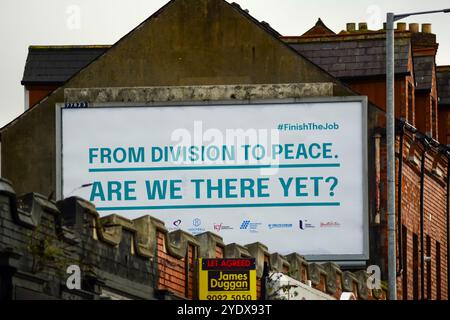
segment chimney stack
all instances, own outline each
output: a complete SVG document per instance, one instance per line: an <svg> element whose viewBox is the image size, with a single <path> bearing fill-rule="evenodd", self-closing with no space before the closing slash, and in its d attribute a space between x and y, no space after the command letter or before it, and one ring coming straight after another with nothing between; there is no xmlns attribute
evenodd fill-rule
<svg viewBox="0 0 450 320"><path fill-rule="evenodd" d="M347 31L350 32L355 32L356 30L356 24L354 23L347 23Z"/></svg>
<svg viewBox="0 0 450 320"><path fill-rule="evenodd" d="M399 22L398 24L397 22L397 31L405 32L407 29L407 24L403 22Z"/></svg>
<svg viewBox="0 0 450 320"><path fill-rule="evenodd" d="M410 23L409 26L409 31L413 33L418 33L419 31L419 24L417 23Z"/></svg>
<svg viewBox="0 0 450 320"><path fill-rule="evenodd" d="M422 24L422 33L424 33L431 34L432 32L432 25L428 23L426 24Z"/></svg>
<svg viewBox="0 0 450 320"><path fill-rule="evenodd" d="M359 31L367 31L368 29L367 23L365 22L360 22L359 25Z"/></svg>

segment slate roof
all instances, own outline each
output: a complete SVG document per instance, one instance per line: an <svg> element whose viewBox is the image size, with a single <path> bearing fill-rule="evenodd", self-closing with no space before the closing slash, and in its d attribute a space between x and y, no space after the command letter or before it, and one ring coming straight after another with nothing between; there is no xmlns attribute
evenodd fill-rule
<svg viewBox="0 0 450 320"><path fill-rule="evenodd" d="M30 46L22 80L22 85L33 84L61 84L65 82L76 73L106 51L111 46Z"/></svg>
<svg viewBox="0 0 450 320"><path fill-rule="evenodd" d="M337 41L307 41L289 42L289 45L307 58L327 71L337 78L346 78L361 77L385 75L386 62L385 43L385 39L355 39L357 40ZM408 63L410 48L410 43L409 39L397 39L395 43L395 55L396 63L395 72L398 74L406 74L408 71Z"/></svg>
<svg viewBox="0 0 450 320"><path fill-rule="evenodd" d="M433 71L435 64L434 56L418 56L414 58L414 71L416 83L416 90L431 90L432 86L432 81Z"/></svg>
<svg viewBox="0 0 450 320"><path fill-rule="evenodd" d="M445 66L443 67L438 67L437 70L438 96L439 94L439 104L445 104L450 105L450 66Z"/></svg>

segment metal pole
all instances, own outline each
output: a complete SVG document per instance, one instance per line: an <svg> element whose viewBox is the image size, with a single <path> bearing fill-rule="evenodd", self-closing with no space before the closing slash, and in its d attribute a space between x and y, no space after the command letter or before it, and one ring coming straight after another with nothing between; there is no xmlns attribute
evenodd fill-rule
<svg viewBox="0 0 450 320"><path fill-rule="evenodd" d="M395 33L394 26L394 22L413 15L419 15L443 12L444 13L450 13L450 9L437 10L418 12L394 15L394 13L387 13L386 28L386 90L387 94L386 109L386 129L387 151L387 189L388 197L387 201L388 219L388 272L389 300L397 300L396 270L397 272L396 254L395 195L395 143L396 139L395 132L394 83L395 79L394 66L395 68L394 47L394 39Z"/></svg>
<svg viewBox="0 0 450 320"><path fill-rule="evenodd" d="M394 83L395 79L394 74L394 22L395 16L392 12L387 14L386 39L386 81L387 85L386 90L387 91L386 112L386 129L387 151L387 191L388 197L387 201L388 219L388 274L389 296L389 300L397 300L397 294L396 273L397 269L396 258L396 230L395 207L395 120L394 97Z"/></svg>
<svg viewBox="0 0 450 320"><path fill-rule="evenodd" d="M450 13L450 9L443 9L439 10L426 11L418 12L414 12L410 13L400 14L395 15L395 21L409 17L413 15L423 15L437 13Z"/></svg>

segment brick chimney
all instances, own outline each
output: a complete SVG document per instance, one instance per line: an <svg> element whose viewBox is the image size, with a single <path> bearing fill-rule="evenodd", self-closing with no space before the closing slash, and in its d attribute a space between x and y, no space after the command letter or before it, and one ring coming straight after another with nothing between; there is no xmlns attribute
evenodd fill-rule
<svg viewBox="0 0 450 320"><path fill-rule="evenodd" d="M355 32L356 30L356 24L354 23L347 23L347 29L346 27L347 32Z"/></svg>
<svg viewBox="0 0 450 320"><path fill-rule="evenodd" d="M368 26L366 22L360 22L359 25L359 31L366 31L368 30Z"/></svg>
<svg viewBox="0 0 450 320"><path fill-rule="evenodd" d="M428 23L422 24L421 28L421 32L419 32L419 24L415 23L416 24L410 24L410 30L412 34L412 43L414 51L426 51L430 51L425 55L435 55L438 47L436 40L436 35L432 33L432 25Z"/></svg>
<svg viewBox="0 0 450 320"><path fill-rule="evenodd" d="M418 33L419 31L419 24L417 23L410 23L409 26L409 31L412 33Z"/></svg>
<svg viewBox="0 0 450 320"><path fill-rule="evenodd" d="M431 34L432 32L432 25L428 23L424 23L426 24L422 24L422 33Z"/></svg>
<svg viewBox="0 0 450 320"><path fill-rule="evenodd" d="M407 31L407 24L403 22L399 22L398 24L397 22L397 31L399 31L403 32Z"/></svg>

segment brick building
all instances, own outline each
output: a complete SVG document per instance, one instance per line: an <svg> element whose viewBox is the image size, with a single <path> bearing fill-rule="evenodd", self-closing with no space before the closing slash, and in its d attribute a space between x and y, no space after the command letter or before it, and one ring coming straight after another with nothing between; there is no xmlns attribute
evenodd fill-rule
<svg viewBox="0 0 450 320"><path fill-rule="evenodd" d="M132 88L141 87L181 86L190 88L199 86L280 84L289 83L311 84L326 83L332 85L331 96L366 95L369 101L368 137L369 153L369 209L367 213L370 223L370 259L367 263L381 266L383 280L387 277L387 244L385 118L385 35L383 30L369 31L366 24L348 24L346 30L336 34L320 20L302 36L283 37L266 23L258 21L237 5L218 0L181 1L173 0L112 46L30 46L22 84L26 93L26 112L1 130L2 176L10 180L19 195L31 191L51 196L55 190L55 104L59 102L98 101L126 102L130 99L140 99ZM407 25L399 23L397 27L395 45L396 57L395 80L397 131L398 210L398 298L411 299L448 299L448 234L449 183L448 114L450 103L449 67L436 67L435 61L438 45L429 25L423 25L420 33L418 24ZM271 255L259 244L244 246L223 244L218 236L210 234L194 237L183 232L167 233L165 227L150 218L131 222L115 216L104 220L105 226L92 234L102 244L111 235L110 245L121 245L120 234L134 234L135 244L125 243L135 252L136 266L158 269L156 273L142 275L159 290L166 290L185 298L195 298L195 279L191 270L194 257L251 256L260 258L258 275L262 276L264 260L280 271L305 263L296 254L286 257L275 254ZM326 289L329 278L345 284L344 276L353 274L329 264L312 264L297 278L303 281L315 278L315 286L335 295L334 289ZM113 271L110 276L119 282L124 279L139 282L133 275ZM117 288L105 287L106 292L112 291L130 298L143 297ZM365 297L363 280L350 286L361 297ZM158 257L165 262L145 264L139 257ZM140 255L138 248L143 244L144 249L158 250L157 254ZM63 209L60 201L57 208L64 217L75 209ZM303 96L317 96L325 93L309 89ZM144 237L139 232L147 232L150 225L153 233ZM96 231L100 222L91 218ZM147 291L146 299L157 294ZM206 246L201 245L201 239L208 239ZM84 219L79 214L71 220ZM117 253L117 260L126 253Z"/></svg>
<svg viewBox="0 0 450 320"><path fill-rule="evenodd" d="M418 24L410 24L408 29L405 23L398 23L395 35L395 113L398 120L397 131L397 206L398 222L397 226L398 260L398 297L405 299L447 299L448 292L448 151L446 147L449 143L448 129L448 67L437 67L435 62L438 46L435 35L431 33L431 25L423 23L421 32ZM330 30L320 19L314 27L301 36L293 37L282 37L282 39L300 53L332 74L360 94L368 96L369 101L385 112L386 106L385 61L385 30L372 31L367 29L367 24L360 22L358 30L355 23L348 23L346 29L337 34ZM372 255L373 262L387 268L386 211L386 170L384 134L384 119L380 119L379 131L373 135L375 151L377 187L373 195L377 200L376 210L372 219L374 231L379 242L376 251Z"/></svg>

